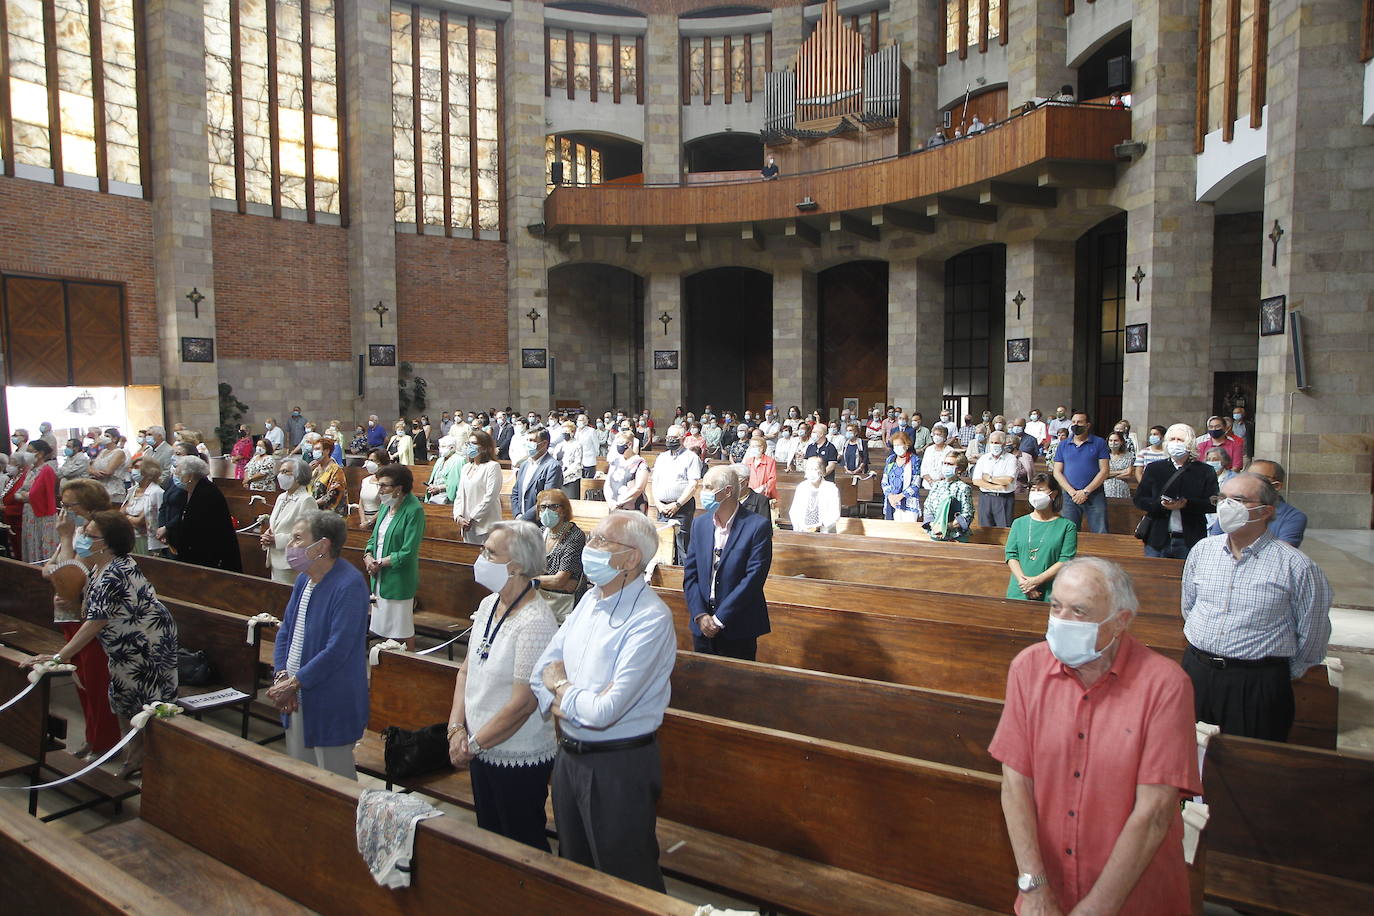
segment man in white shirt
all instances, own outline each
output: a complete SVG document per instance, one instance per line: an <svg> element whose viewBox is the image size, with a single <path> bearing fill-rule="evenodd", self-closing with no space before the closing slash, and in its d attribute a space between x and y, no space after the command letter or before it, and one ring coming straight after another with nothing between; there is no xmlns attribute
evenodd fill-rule
<svg viewBox="0 0 1374 916"><path fill-rule="evenodd" d="M781 423L778 419L773 408L765 408L763 421L759 424L758 432L764 437L766 445L766 453L770 456L774 455L775 446L781 427Z"/></svg>
<svg viewBox="0 0 1374 916"><path fill-rule="evenodd" d="M938 422L932 426L932 434L939 428L945 429L948 438L953 438L958 436L959 428L957 423L954 419L951 411L947 408L942 408L940 412L940 418Z"/></svg>
<svg viewBox="0 0 1374 916"><path fill-rule="evenodd" d="M594 478L597 470L597 459L600 452L600 445L595 429L589 422L587 414L579 413L576 418L576 425L575 438L581 447L582 463L582 478L587 479Z"/></svg>
<svg viewBox="0 0 1374 916"><path fill-rule="evenodd" d="M1056 409L1054 418L1050 419L1048 423L1048 434L1050 439L1058 438L1059 429L1070 429L1072 422L1065 405L1059 405Z"/></svg>
<svg viewBox="0 0 1374 916"><path fill-rule="evenodd" d="M1047 445L1049 439L1048 426L1043 420L1039 409L1032 408L1029 413L1029 418L1024 428L1024 432L1035 439L1042 448Z"/></svg>
<svg viewBox="0 0 1374 916"><path fill-rule="evenodd" d="M683 429L675 424L666 430L665 443L668 449L656 457L651 478L652 499L660 520L676 520L678 525L675 535L675 561L680 564L688 554L691 532L696 506L695 498L701 477L701 461L695 452L682 446Z"/></svg>
<svg viewBox="0 0 1374 916"><path fill-rule="evenodd" d="M655 736L670 697L669 681L677 651L671 612L641 577L658 546L653 523L639 512L612 511L594 530L584 552L584 573L594 585L569 616L534 667L530 679L540 712L560 719L560 747L552 778L552 797L560 856L660 892L666 889L658 863L655 802L661 782L661 764Z"/></svg>
<svg viewBox="0 0 1374 916"><path fill-rule="evenodd" d="M146 453L157 460L162 469L160 480L160 486L166 486L171 474L173 451L171 444L165 440L165 428L159 425L154 425L147 428L148 437L152 440ZM283 435L281 429L276 429L279 439ZM274 449L279 447L274 444Z"/></svg>
<svg viewBox="0 0 1374 916"><path fill-rule="evenodd" d="M989 436L988 450L976 460L973 475L973 484L981 490L980 503L978 511L979 523L985 527L1010 527L1013 519L1014 484L1017 466L1017 459L1006 451L1007 434L998 430Z"/></svg>

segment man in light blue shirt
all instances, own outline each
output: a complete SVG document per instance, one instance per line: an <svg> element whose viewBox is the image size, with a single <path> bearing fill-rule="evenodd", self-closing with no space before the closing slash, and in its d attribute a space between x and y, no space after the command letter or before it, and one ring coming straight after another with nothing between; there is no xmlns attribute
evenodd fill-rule
<svg viewBox="0 0 1374 916"><path fill-rule="evenodd" d="M1268 532L1276 538L1289 544L1296 548L1301 548L1308 520L1305 513L1285 501L1282 494L1286 479L1286 472L1280 463L1263 459L1255 459L1250 464L1249 471L1267 479L1279 495L1279 501L1275 508L1274 515L1268 524ZM1209 535L1216 535L1223 532L1219 524L1215 519L1208 531Z"/></svg>
<svg viewBox="0 0 1374 916"><path fill-rule="evenodd" d="M594 530L583 553L584 573L595 586L580 601L533 668L529 679L542 714L560 718L560 748L552 778L552 795L560 856L663 893L665 886L658 862L656 803L662 785L659 749L655 737L670 699L670 677L675 660L676 641L671 612L641 576L659 546L654 525L641 513L613 510Z"/></svg>

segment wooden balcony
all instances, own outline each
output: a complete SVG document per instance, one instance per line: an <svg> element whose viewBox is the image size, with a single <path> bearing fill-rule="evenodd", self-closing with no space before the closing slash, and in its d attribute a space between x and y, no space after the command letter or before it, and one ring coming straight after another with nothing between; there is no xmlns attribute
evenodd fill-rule
<svg viewBox="0 0 1374 916"><path fill-rule="evenodd" d="M1115 181L1116 145L1131 138L1130 111L1103 107L1046 105L1029 114L1013 118L978 135L891 159L803 175L704 185L562 187L554 190L545 201L545 232L567 239L569 233L638 230L673 227L746 226L784 221L801 235L817 224L844 221L848 228L878 226L886 219L918 231L933 231L933 218L944 216L995 221L998 205L1055 206L1055 187L1110 187ZM815 202L815 208L797 208L806 197Z"/></svg>

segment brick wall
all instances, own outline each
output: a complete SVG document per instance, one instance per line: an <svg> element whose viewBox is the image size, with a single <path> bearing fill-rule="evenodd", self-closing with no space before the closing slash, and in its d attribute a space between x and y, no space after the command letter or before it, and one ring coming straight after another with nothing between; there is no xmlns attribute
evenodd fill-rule
<svg viewBox="0 0 1374 916"><path fill-rule="evenodd" d="M1219 214L1214 221L1214 248L1212 285L1211 368L1218 372L1255 371L1258 364L1258 335L1261 268L1263 264L1263 213Z"/></svg>
<svg viewBox="0 0 1374 916"><path fill-rule="evenodd" d="M25 179L0 177L0 270L125 283L125 306L130 354L133 358L158 356L158 330L154 285L151 205L144 200L86 190L58 187Z"/></svg>
<svg viewBox="0 0 1374 916"><path fill-rule="evenodd" d="M505 243L398 233L396 240L398 359L414 363L426 362L506 364L508 360L506 312L507 256Z"/></svg>
<svg viewBox="0 0 1374 916"><path fill-rule="evenodd" d="M350 360L349 304L346 229L335 226L218 211L213 214L213 245L218 358L225 359Z"/></svg>

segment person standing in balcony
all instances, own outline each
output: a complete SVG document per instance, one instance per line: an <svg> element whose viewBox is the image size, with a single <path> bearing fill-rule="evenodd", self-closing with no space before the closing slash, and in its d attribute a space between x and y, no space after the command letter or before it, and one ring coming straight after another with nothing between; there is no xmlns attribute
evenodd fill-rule
<svg viewBox="0 0 1374 916"><path fill-rule="evenodd" d="M779 169L774 158L770 156L767 163L761 170L761 177L765 180L775 180L779 175Z"/></svg>

